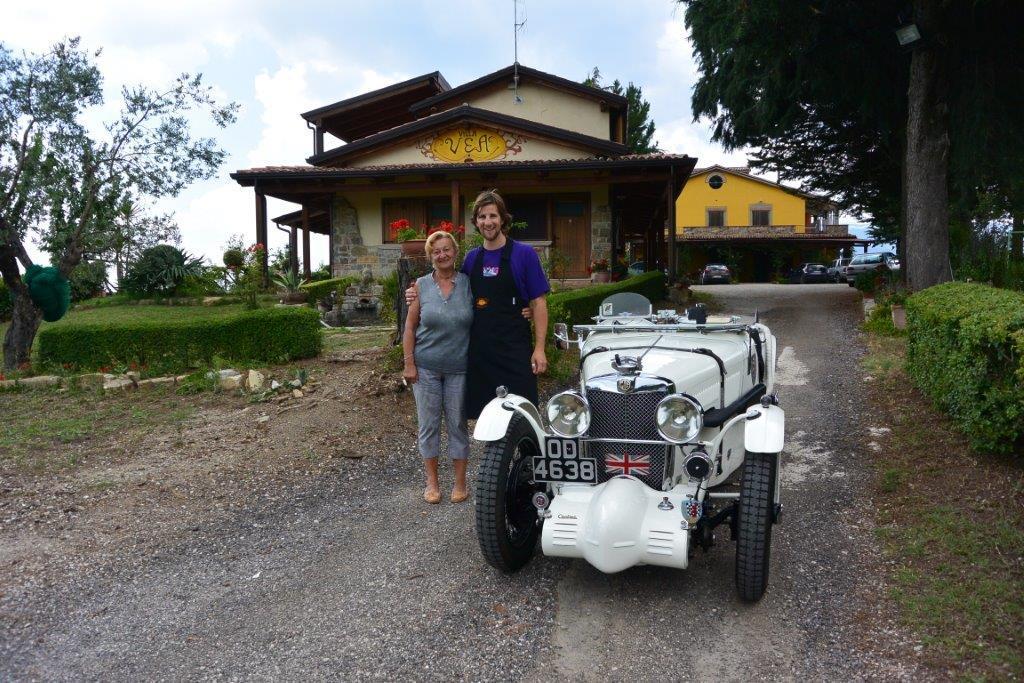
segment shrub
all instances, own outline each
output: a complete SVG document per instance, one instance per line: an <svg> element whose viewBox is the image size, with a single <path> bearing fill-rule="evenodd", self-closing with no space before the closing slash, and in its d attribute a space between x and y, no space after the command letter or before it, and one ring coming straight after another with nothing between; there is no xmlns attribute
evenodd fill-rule
<svg viewBox="0 0 1024 683"><path fill-rule="evenodd" d="M233 269L241 268L245 263L245 256L242 249L234 248L230 248L223 253L223 262L225 267Z"/></svg>
<svg viewBox="0 0 1024 683"><path fill-rule="evenodd" d="M854 287L865 294L873 297L878 290L890 290L896 288L899 276L886 267L882 267L877 269L860 273L854 279Z"/></svg>
<svg viewBox="0 0 1024 683"><path fill-rule="evenodd" d="M397 316L396 305L399 283L398 271L393 271L388 275L380 278L379 282L383 288L381 299L380 317L382 321L387 324L395 324Z"/></svg>
<svg viewBox="0 0 1024 683"><path fill-rule="evenodd" d="M548 297L549 327L557 322L565 322L571 325L591 322L592 317L597 314L600 303L610 295L622 292L634 292L644 295L653 302L665 299L665 276L659 272L649 272L620 282L594 286L552 294Z"/></svg>
<svg viewBox="0 0 1024 683"><path fill-rule="evenodd" d="M272 362L318 355L321 345L319 315L307 308L274 308L240 313L211 319L152 322L66 324L44 327L38 335L39 358L42 363L69 367L77 370L96 369L100 367L135 364L167 372L176 371L211 362L215 355L235 361Z"/></svg>
<svg viewBox="0 0 1024 683"><path fill-rule="evenodd" d="M78 302L102 295L107 285L107 267L105 262L98 261L82 261L72 270L69 279L72 302Z"/></svg>
<svg viewBox="0 0 1024 683"><path fill-rule="evenodd" d="M331 279L331 271L329 266L325 263L320 265L317 269L312 271L309 278L309 282L317 282Z"/></svg>
<svg viewBox="0 0 1024 683"><path fill-rule="evenodd" d="M356 276L343 277L305 283L300 286L300 291L306 291L309 295L309 300L314 303L319 300L327 296L333 291L338 290L340 294L344 294L346 288L359 282L360 278Z"/></svg>
<svg viewBox="0 0 1024 683"><path fill-rule="evenodd" d="M192 257L171 245L157 245L143 251L138 260L132 264L120 285L128 293L139 297L156 295L161 296L171 296L188 278L202 275L202 259Z"/></svg>
<svg viewBox="0 0 1024 683"><path fill-rule="evenodd" d="M906 309L908 322L907 370L916 385L940 407L951 415L976 450L1000 453L1019 452L1024 441L1024 294L971 283L946 283L917 293L907 299Z"/></svg>

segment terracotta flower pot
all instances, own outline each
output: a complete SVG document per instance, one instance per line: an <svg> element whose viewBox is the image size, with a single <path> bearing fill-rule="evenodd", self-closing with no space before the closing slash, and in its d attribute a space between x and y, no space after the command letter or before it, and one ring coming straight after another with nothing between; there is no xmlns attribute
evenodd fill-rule
<svg viewBox="0 0 1024 683"><path fill-rule="evenodd" d="M401 253L405 256L420 257L425 256L425 247L426 239L414 239L412 240L407 240L401 243Z"/></svg>

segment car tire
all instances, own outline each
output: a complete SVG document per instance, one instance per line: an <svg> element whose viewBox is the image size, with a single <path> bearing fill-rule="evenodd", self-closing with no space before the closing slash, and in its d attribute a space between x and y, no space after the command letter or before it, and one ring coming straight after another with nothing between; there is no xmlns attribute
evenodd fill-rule
<svg viewBox="0 0 1024 683"><path fill-rule="evenodd" d="M774 501L777 454L752 453L746 452L741 481L740 496L736 511L736 586L740 599L747 602L755 602L761 599L767 586L769 571L769 564Z"/></svg>
<svg viewBox="0 0 1024 683"><path fill-rule="evenodd" d="M532 502L532 495L539 487L530 483L533 476L532 456L542 454L534 432L523 416L515 414L510 422L504 438L487 444L479 467L476 484L476 528L479 545L485 560L492 566L505 573L514 573L526 565L533 556L540 530L537 514Z"/></svg>

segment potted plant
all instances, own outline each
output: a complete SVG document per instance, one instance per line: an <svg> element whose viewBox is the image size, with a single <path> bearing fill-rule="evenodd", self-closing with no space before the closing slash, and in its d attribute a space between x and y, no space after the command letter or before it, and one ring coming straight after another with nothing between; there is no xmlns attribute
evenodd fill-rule
<svg viewBox="0 0 1024 683"><path fill-rule="evenodd" d="M602 258L592 262L591 267L591 278L593 283L606 283L610 281L609 262L607 258Z"/></svg>
<svg viewBox="0 0 1024 683"><path fill-rule="evenodd" d="M425 255L424 248L426 237L425 230L413 228L407 219L402 218L391 222L390 228L395 240L401 244L401 252L403 256L412 257L421 257Z"/></svg>
<svg viewBox="0 0 1024 683"><path fill-rule="evenodd" d="M274 283L285 291L280 303L289 304L305 304L309 294L301 289L301 285L305 282L298 274L291 271L277 271L273 279Z"/></svg>

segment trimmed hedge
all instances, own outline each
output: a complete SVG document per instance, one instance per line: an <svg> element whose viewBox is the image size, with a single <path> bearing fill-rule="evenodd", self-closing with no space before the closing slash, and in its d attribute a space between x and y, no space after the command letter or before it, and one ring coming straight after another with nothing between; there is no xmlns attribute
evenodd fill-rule
<svg viewBox="0 0 1024 683"><path fill-rule="evenodd" d="M300 286L301 290L308 293L308 302L315 304L317 300L328 296L333 290L338 290L340 295L343 295L346 288L359 282L361 278L354 276L344 277L305 283Z"/></svg>
<svg viewBox="0 0 1024 683"><path fill-rule="evenodd" d="M321 326L317 312L303 306L257 310L208 319L108 324L67 324L42 328L37 339L40 362L79 370L133 364L172 371L211 362L214 356L237 361L271 362L316 356L321 350Z"/></svg>
<svg viewBox="0 0 1024 683"><path fill-rule="evenodd" d="M648 272L619 282L593 286L549 295L547 299L550 326L557 322L565 322L569 324L583 324L592 322L593 316L597 315L600 303L607 297L620 292L634 292L644 295L654 303L664 299L666 295L665 275L660 272Z"/></svg>
<svg viewBox="0 0 1024 683"><path fill-rule="evenodd" d="M950 414L969 439L972 447L981 452L1021 453L1024 445L1024 294L977 284L955 282L939 285L916 293L907 300L907 371L917 386L941 408Z"/></svg>

